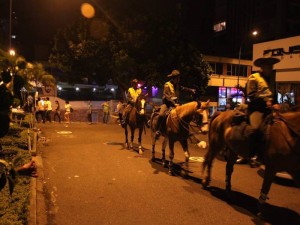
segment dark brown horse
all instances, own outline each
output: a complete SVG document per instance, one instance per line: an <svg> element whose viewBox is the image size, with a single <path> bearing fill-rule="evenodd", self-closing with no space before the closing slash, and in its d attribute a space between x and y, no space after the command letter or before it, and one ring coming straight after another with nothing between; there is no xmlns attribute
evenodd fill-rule
<svg viewBox="0 0 300 225"><path fill-rule="evenodd" d="M289 113L271 115L265 118L262 128L264 139L264 141L261 147L265 166L265 170L263 182L259 200L259 206L263 206L266 200L273 180L277 172L287 171L299 185L300 183L299 178L300 166L300 112L291 112ZM231 189L231 176L233 171L233 167L238 155L245 157L249 157L249 139L244 134L248 132L251 133L251 129L249 125L244 122L234 128L231 125L235 112L233 111L226 111L224 112L218 112L211 118L209 132L209 148L203 164L202 177L202 185L206 188L209 184L211 180L211 170L213 161L217 154L225 148L227 149L226 182L226 190L229 195ZM288 121L293 121L294 127L287 125ZM233 132L234 129L238 129L239 132ZM242 134L237 136L236 133Z"/></svg>
<svg viewBox="0 0 300 225"><path fill-rule="evenodd" d="M187 103L172 109L165 122L161 130L162 135L164 138L162 146L162 157L163 165L165 165L165 148L168 141L169 143L169 148L170 152L169 157L169 174L172 175L173 173L172 169L174 154L174 145L176 141L179 141L185 153L186 163L188 163L190 155L188 147L188 139L190 136L190 124L192 120L200 126L205 124L208 130L207 121L208 123L208 113L207 109L209 101L205 102L193 101L194 102ZM154 112L151 117L151 126L152 148L152 161L155 161L155 146L156 140L155 136L158 113ZM202 130L205 130L204 126Z"/></svg>
<svg viewBox="0 0 300 225"><path fill-rule="evenodd" d="M125 121L125 128L124 126L125 132L125 144L127 149L133 149L133 144L135 129L138 129L138 135L139 154L143 154L142 145L141 146L142 137L142 133L145 128L145 121L146 113L145 109L146 105L146 96L142 94L137 98L136 104L131 110L128 115ZM126 126L129 126L131 133L131 140L129 144L128 142L128 127Z"/></svg>

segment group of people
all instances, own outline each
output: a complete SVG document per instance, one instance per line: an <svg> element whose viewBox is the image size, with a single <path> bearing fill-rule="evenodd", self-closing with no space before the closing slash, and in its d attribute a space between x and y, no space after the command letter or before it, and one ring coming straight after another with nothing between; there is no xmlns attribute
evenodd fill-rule
<svg viewBox="0 0 300 225"><path fill-rule="evenodd" d="M49 98L50 97L43 98L39 97L36 104L36 110L35 114L36 118L36 121L39 122L39 117L41 117L41 121L44 123L47 121L52 122L52 113L54 110L53 120L55 121L57 120L60 124L61 120L61 109L60 104L58 100L55 100L54 108L53 106L52 108L52 104ZM67 124L70 123L70 119L71 109L72 107L69 101L65 101L65 107L64 105L65 110L64 117L65 121Z"/></svg>

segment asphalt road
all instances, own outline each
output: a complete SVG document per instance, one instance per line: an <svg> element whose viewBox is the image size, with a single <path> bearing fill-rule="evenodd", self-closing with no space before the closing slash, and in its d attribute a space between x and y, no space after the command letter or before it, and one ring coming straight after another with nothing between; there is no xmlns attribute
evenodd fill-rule
<svg viewBox="0 0 300 225"><path fill-rule="evenodd" d="M226 200L224 191L225 183L225 162L217 159L214 163L211 186L209 190L202 189L200 176L201 162L207 149L199 149L195 144L189 144L192 158L188 167L184 166L184 155L179 144L175 144L175 168L177 172L175 176L168 176L168 168L163 168L159 159L161 140L157 142L157 162L151 162L151 152L150 129L143 137L144 154L140 156L136 150L126 150L123 145L124 139L123 129L118 125L113 123L106 125L101 123L90 125L83 123L72 123L69 127L56 123L47 123L39 125L48 143L39 147L38 152L39 163L37 183L37 224L47 225L131 225L135 224L152 225L160 224L169 225L176 225L239 224L243 225L254 224L284 224L295 225L300 224L300 190L293 186L291 182L280 180L272 185L264 218L256 217L256 204L262 183L261 170L251 168L247 165L236 165L232 180L233 195L230 202ZM188 176L184 176L183 171L189 171ZM205 135L197 138L206 139Z"/></svg>

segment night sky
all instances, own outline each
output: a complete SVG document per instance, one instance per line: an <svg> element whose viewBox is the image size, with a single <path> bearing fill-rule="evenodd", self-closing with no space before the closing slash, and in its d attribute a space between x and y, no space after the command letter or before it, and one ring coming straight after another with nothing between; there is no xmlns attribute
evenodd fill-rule
<svg viewBox="0 0 300 225"><path fill-rule="evenodd" d="M50 50L53 45L52 43L54 36L60 28L64 28L78 19L82 17L80 9L81 4L87 2L95 6L96 10L96 16L103 13L108 13L109 9L120 14L122 16L130 15L130 17L134 17L136 9L140 12L142 10L151 12L156 11L162 11L166 13L177 5L178 0L11 0L13 4L13 10L16 14L17 19L12 21L14 22L12 33L17 35L17 39L13 43L12 47L16 50L18 54L23 55L28 61L41 60L48 60ZM199 15L195 18L189 18L193 21L197 21L197 23L186 22L189 30L201 30L201 35L205 34L205 30L198 27L204 22L210 21L211 13L207 12L205 5L201 4L201 0L198 1L186 0L185 4L190 5L192 10L202 9L202 14L197 10L197 13L186 13L187 17L191 17L191 15ZM9 48L8 42L9 32L9 0L0 1L0 19L6 19L6 30L0 33L0 48L5 50Z"/></svg>
<svg viewBox="0 0 300 225"><path fill-rule="evenodd" d="M17 35L16 41L13 41L12 47L16 48L17 52L22 55L28 60L34 60L35 56L45 60L47 60L49 47L51 49L53 38L58 29L66 27L69 24L76 20L81 16L80 9L80 5L87 1L81 0L12 0L13 6L13 11L18 19L13 19L12 33ZM1 1L0 8L1 18L6 18L8 24L9 18L9 1L7 0L5 2ZM8 33L0 46L5 49L5 45L8 45ZM6 32L8 32L9 28L7 28Z"/></svg>

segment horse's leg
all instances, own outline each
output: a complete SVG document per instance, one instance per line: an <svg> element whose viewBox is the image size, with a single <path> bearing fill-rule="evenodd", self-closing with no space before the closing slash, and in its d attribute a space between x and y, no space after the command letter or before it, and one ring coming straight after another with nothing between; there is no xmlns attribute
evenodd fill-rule
<svg viewBox="0 0 300 225"><path fill-rule="evenodd" d="M126 123L124 128L125 132L125 145L126 149L129 149L128 138L128 132L127 125Z"/></svg>
<svg viewBox="0 0 300 225"><path fill-rule="evenodd" d="M174 142L175 144L174 140L170 140L169 138L169 151L170 149L169 158L169 175L173 175L173 166L174 150Z"/></svg>
<svg viewBox="0 0 300 225"><path fill-rule="evenodd" d="M227 154L226 173L226 177L225 181L226 187L226 191L227 197L230 197L231 189L231 177L234 169L234 165L236 161L237 157L237 155L231 150L227 148L226 147L227 151L226 150Z"/></svg>
<svg viewBox="0 0 300 225"><path fill-rule="evenodd" d="M139 126L139 131L138 142L139 148L138 146L139 150L139 154L143 154L141 142L142 142L142 138L143 126L143 122L140 128Z"/></svg>
<svg viewBox="0 0 300 225"><path fill-rule="evenodd" d="M188 144L187 139L183 140L180 140L180 143L184 151L185 156L185 160L186 164L188 164L190 155L188 148Z"/></svg>
<svg viewBox="0 0 300 225"><path fill-rule="evenodd" d="M164 168L166 165L165 155L165 151L168 140L167 136L166 138L165 136L162 143L162 164Z"/></svg>
<svg viewBox="0 0 300 225"><path fill-rule="evenodd" d="M134 127L130 126L131 134L130 148L131 149L133 149L134 133L135 131Z"/></svg>
<svg viewBox="0 0 300 225"><path fill-rule="evenodd" d="M202 184L203 188L207 188L211 180L211 174L212 164L214 159L222 147L222 146L218 141L214 140L211 139L209 142L208 152L206 153L204 161L202 165L202 176L201 174L202 180Z"/></svg>
<svg viewBox="0 0 300 225"><path fill-rule="evenodd" d="M260 212L261 212L265 203L268 198L267 196L269 192L271 185L276 174L276 172L274 168L266 165L265 169L263 182L262 187L258 201L258 208Z"/></svg>
<svg viewBox="0 0 300 225"><path fill-rule="evenodd" d="M183 140L180 140L180 143L184 151L185 157L185 168L186 166L185 172L185 176L189 176L188 175L189 159L190 155L188 148L188 143L187 139Z"/></svg>

